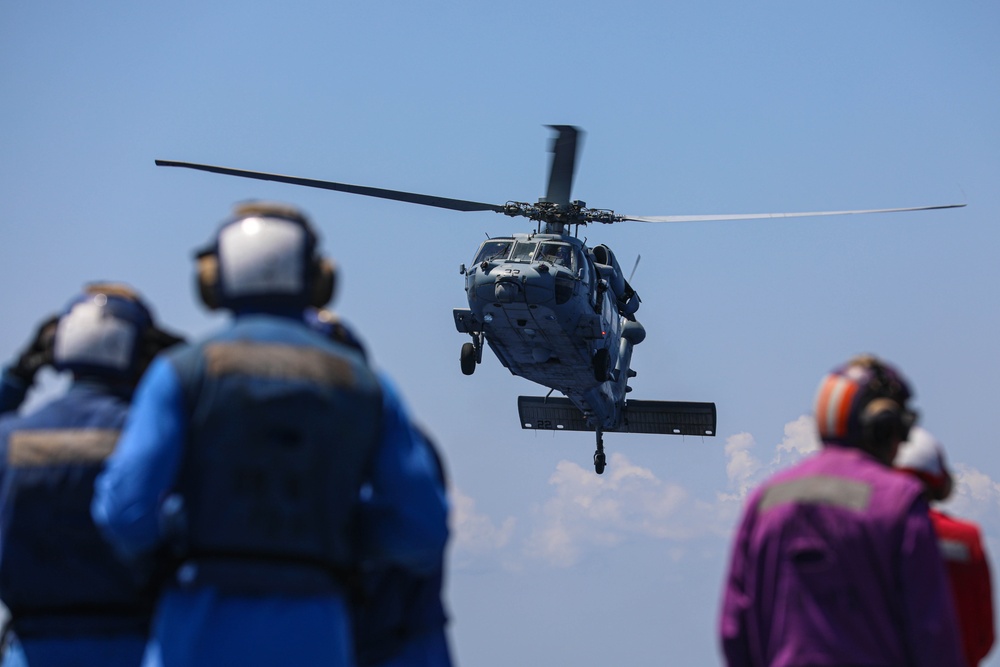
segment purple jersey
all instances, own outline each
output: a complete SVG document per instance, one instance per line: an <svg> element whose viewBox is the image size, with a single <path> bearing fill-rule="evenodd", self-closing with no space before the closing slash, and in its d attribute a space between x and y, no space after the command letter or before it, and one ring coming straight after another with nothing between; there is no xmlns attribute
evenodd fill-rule
<svg viewBox="0 0 1000 667"><path fill-rule="evenodd" d="M804 665L921 665L942 667L962 665L958 635L944 569L920 484L913 478L894 471L861 450L827 444L819 454L771 478L750 496L734 544L721 615L721 642L728 666L788 667Z"/></svg>

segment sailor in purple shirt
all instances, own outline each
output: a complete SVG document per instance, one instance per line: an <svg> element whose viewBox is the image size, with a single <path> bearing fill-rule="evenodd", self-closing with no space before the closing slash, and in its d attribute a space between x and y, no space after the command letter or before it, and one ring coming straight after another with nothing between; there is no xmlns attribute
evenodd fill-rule
<svg viewBox="0 0 1000 667"><path fill-rule="evenodd" d="M917 414L906 406L911 393L904 379L892 367L871 356L856 357L824 378L816 398L816 420L823 447L820 453L772 477L750 496L735 538L721 612L720 629L722 649L728 666L929 666L963 666L956 623L944 568L920 486L888 467L900 442L904 441Z"/></svg>

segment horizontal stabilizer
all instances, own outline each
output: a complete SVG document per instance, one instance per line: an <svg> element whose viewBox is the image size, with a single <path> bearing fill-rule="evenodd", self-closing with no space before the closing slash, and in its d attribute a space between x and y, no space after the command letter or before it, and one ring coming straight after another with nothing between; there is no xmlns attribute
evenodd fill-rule
<svg viewBox="0 0 1000 667"><path fill-rule="evenodd" d="M583 414L569 399L560 397L538 397L518 396L518 411L523 429L557 430L588 431L595 431L588 424Z"/></svg>
<svg viewBox="0 0 1000 667"><path fill-rule="evenodd" d="M716 408L714 403L698 402L627 400L622 426L616 431L620 432L711 436L716 435Z"/></svg>
<svg viewBox="0 0 1000 667"><path fill-rule="evenodd" d="M615 429L606 429L606 432L711 436L716 435L716 408L714 403L670 401L655 401L629 400L626 404L620 426ZM588 424L584 415L569 399L561 397L534 397L518 396L519 415L523 429L582 431L595 431Z"/></svg>

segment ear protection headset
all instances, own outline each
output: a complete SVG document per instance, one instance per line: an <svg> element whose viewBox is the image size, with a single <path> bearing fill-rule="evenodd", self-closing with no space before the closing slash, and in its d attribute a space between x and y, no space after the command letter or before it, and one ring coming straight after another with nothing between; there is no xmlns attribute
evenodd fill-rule
<svg viewBox="0 0 1000 667"><path fill-rule="evenodd" d="M859 417L862 445L875 450L885 450L895 442L905 441L917 417L916 413L905 406L910 396L910 391L895 372L873 356L864 356L851 361L856 365L861 365L870 371L865 394L870 397L863 405Z"/></svg>
<svg viewBox="0 0 1000 667"><path fill-rule="evenodd" d="M233 216L222 225L214 243L196 253L196 272L197 290L201 300L209 309L232 308L243 304L322 307L333 299L336 285L336 267L332 261L319 255L317 251L318 239L305 214L295 207L280 203L252 201L238 204L234 210ZM258 218L263 222L278 220L299 225L305 234L303 265L303 274L300 278L303 289L298 293L289 293L274 289L261 288L249 294L234 295L227 291L220 264L226 257L220 257L220 240L225 229L251 218Z"/></svg>

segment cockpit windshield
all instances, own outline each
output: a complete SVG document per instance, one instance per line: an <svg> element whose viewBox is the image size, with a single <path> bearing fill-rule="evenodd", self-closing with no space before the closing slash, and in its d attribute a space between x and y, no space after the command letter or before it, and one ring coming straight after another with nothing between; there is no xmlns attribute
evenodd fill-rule
<svg viewBox="0 0 1000 667"><path fill-rule="evenodd" d="M513 243L513 239L493 239L483 243L475 259L474 264L478 264L487 261L501 261L505 260L510 252Z"/></svg>
<svg viewBox="0 0 1000 667"><path fill-rule="evenodd" d="M542 261L565 267L573 271L573 253L570 245L562 243L542 243L538 256L538 261Z"/></svg>
<svg viewBox="0 0 1000 667"><path fill-rule="evenodd" d="M510 259L511 262L530 262L538 245L538 241L517 241L514 246Z"/></svg>

